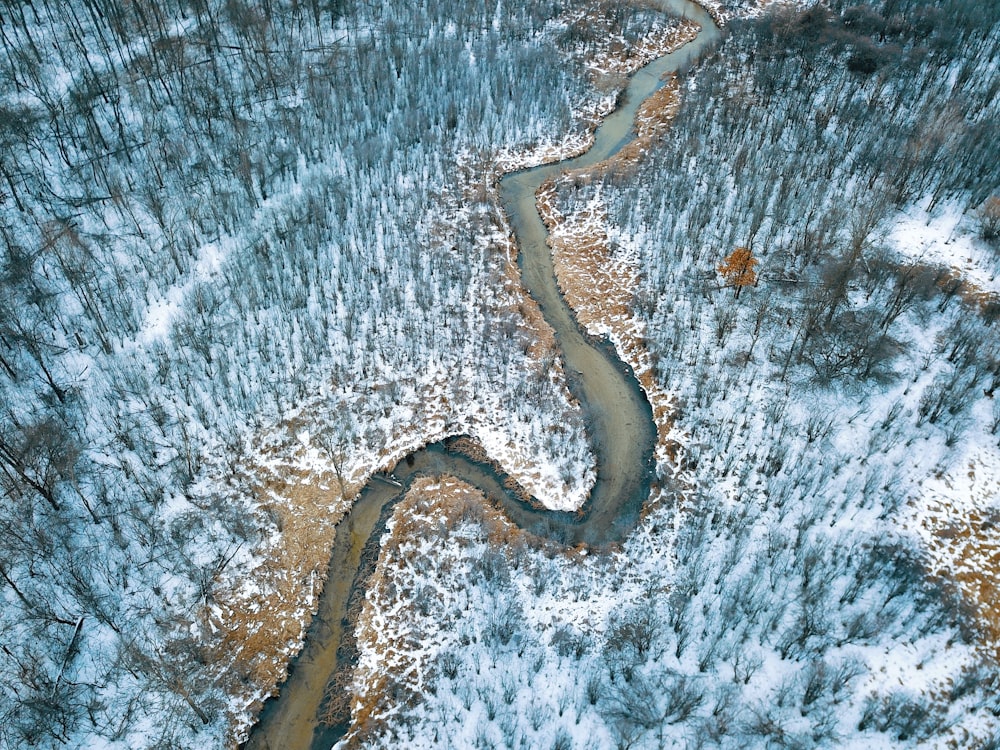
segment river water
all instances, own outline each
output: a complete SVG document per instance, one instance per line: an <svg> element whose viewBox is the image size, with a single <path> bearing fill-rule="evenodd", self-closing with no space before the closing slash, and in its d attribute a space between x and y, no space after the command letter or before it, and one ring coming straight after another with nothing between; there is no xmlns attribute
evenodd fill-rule
<svg viewBox="0 0 1000 750"><path fill-rule="evenodd" d="M591 149L577 157L505 175L499 185L502 202L517 238L523 283L555 333L573 393L586 413L598 476L581 515L540 510L522 502L503 488L503 476L493 469L449 450L447 441L427 446L402 459L394 470L394 482L379 474L371 479L337 528L327 581L305 643L277 697L268 700L244 747L253 750L327 750L347 728L348 715L339 726L321 728L318 714L330 676L351 669L351 655L343 649L349 600L360 593L359 571L365 569L365 550L393 505L414 477L449 473L477 487L520 527L569 545L581 542L597 546L622 540L634 526L650 488L656 432L651 407L632 372L606 343L584 335L557 287L545 227L536 209L535 194L542 182L566 170L586 169L612 156L632 139L636 108L662 84L666 74L687 69L721 34L706 11L689 0L656 0L669 13L691 19L703 27L697 38L676 51L657 59L634 74L615 111L599 125Z"/></svg>

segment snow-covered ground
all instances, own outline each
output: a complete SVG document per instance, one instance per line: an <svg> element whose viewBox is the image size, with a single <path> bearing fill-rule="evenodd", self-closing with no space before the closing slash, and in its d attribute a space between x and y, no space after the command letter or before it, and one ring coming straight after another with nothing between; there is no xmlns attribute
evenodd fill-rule
<svg viewBox="0 0 1000 750"><path fill-rule="evenodd" d="M76 5L14 5L4 33L3 209L0 454L3 464L0 746L217 747L278 678L315 600L333 527L352 488L418 443L452 432L471 432L527 487L553 504L577 504L593 478L582 422L553 359L547 333L515 280L509 242L488 190L498 168L585 147L591 120L610 105L618 70L598 69L598 92L583 61L608 51L573 7L558 2L331 5L275 5L267 18L245 3L163 1L96 15ZM996 482L995 334L961 299L935 296L933 278L900 276L886 259L913 252L993 288L990 254L975 241L966 165L992 165L996 34L971 31L970 15L957 6L944 23L888 25L868 61L831 41L820 56L770 28L720 62L718 79L695 77L684 93L697 105L674 149L627 185L602 186L600 211L629 271L641 273L632 313L659 390L675 397L678 471L627 547L615 556L567 559L470 508L449 527L436 511L414 511L414 529L398 541L404 558L381 572L397 583L369 613L405 663L420 706L386 702L392 722L373 728L373 742L492 744L514 736L525 745L709 739L729 723L736 746L779 740L973 744L993 730L997 684L982 659L982 636L956 620L949 592L928 584L908 542L923 539L934 568L989 617L990 577L964 575L993 561L991 494ZM721 255L749 241L761 258L761 285L734 299L713 274ZM650 13L608 3L626 44L637 43ZM894 140L867 150L851 122L878 117ZM975 53L936 64L952 23ZM904 155L923 171L914 184L879 161L880 154ZM371 643L357 684L386 675ZM705 1L720 15L757 4ZM856 243L857 265L838 277L838 263ZM954 196L927 213L925 195ZM838 330L872 337L860 349Z"/></svg>
<svg viewBox="0 0 1000 750"><path fill-rule="evenodd" d="M1000 295L1000 280L998 276L1000 249L980 238L979 221L975 214L966 210L961 204L954 203L935 207L932 213L926 210L928 200L910 207L891 222L888 241L900 254L914 263L950 268L977 291L985 294Z"/></svg>

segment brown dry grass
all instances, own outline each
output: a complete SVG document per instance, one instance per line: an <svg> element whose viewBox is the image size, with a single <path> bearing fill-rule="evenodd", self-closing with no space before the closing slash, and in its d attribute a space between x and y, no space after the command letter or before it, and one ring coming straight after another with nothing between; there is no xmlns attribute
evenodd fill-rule
<svg viewBox="0 0 1000 750"><path fill-rule="evenodd" d="M931 572L938 578L955 585L961 598L971 609L984 650L991 659L1000 665L1000 511L975 508L960 511L942 502L936 502L929 507L921 525L930 533L930 546L933 557L944 562ZM954 295L967 307L979 315L995 317L1000 309L1000 296L983 290L963 276L959 269L943 269L916 264L905 269L916 274L926 271L936 274L935 284L943 294ZM986 504L1000 492L1000 484L986 482L988 487L974 491L974 502ZM970 461L967 478L976 486L976 463Z"/></svg>
<svg viewBox="0 0 1000 750"><path fill-rule="evenodd" d="M483 228L484 233L494 233L501 238L490 248L489 257L497 259L493 282L500 287L498 297L507 300L506 310L523 322L525 328L530 334L529 355L537 364L557 354L554 332L545 320L538 305L526 292L521 280L520 270L517 264L518 250L517 245L502 208L497 186L501 174L494 161L484 158L480 161L467 163L461 168L459 178L465 187L462 199L473 204L487 205L491 208L483 220L488 223ZM453 231L443 224L440 231L447 235Z"/></svg>
<svg viewBox="0 0 1000 750"><path fill-rule="evenodd" d="M332 475L313 475L288 465L284 471L275 470L257 483L254 491L260 506L262 529L274 522L280 533L254 553L262 562L254 572L252 588L227 578L215 581L213 608L205 607L200 620L218 635L207 656L220 665L220 683L232 684L231 693L271 692L287 673L288 659L299 643L311 616L304 603L315 600L321 590L336 525L348 507L342 496L352 497L360 487L350 480L344 489ZM493 206L488 222L504 236L496 248L499 281L512 313L517 315L531 333L528 355L540 365L558 355L555 339L536 302L524 292L517 263L517 245L503 217L496 188L500 173L493 161L484 157L480 163L466 164L460 177L461 197L454 200L478 202ZM449 527L461 520L477 519L497 544L525 543L525 535L466 486L452 479L430 494L417 485L410 495L415 503L430 503L445 514ZM694 37L699 27L686 21L666 32L651 33L632 49L608 37L608 47L597 62L594 74L621 82L627 74ZM374 723L380 698L399 689L394 681L383 680L360 694L368 697L354 711L361 724ZM606 282L617 291L611 307L618 311L625 309L633 278L616 281L613 271ZM285 422L278 431L288 436L311 426L302 418ZM596 244L591 247L591 270L596 272L604 250ZM670 410L653 400L658 426ZM440 242L450 241L451 228L441 223ZM653 383L649 372L639 374L649 394ZM408 528L405 521L399 524L392 539L402 538ZM601 4L585 9L593 19ZM650 119L664 123L670 119L652 113ZM276 449L271 455L286 454L285 449Z"/></svg>
<svg viewBox="0 0 1000 750"><path fill-rule="evenodd" d="M634 129L636 137L612 157L596 165L585 172L568 173L564 178L584 183L606 176L615 176L621 178L627 178L633 174L636 167L644 156L668 131L680 108L681 101L679 80L676 75L671 75L660 89L655 92L640 105L637 111Z"/></svg>
<svg viewBox="0 0 1000 750"><path fill-rule="evenodd" d="M679 81L673 75L665 85L640 105L636 119L636 138L614 156L585 171L566 172L557 183L549 181L541 187L537 196L538 210L549 231L549 240L558 285L583 326L591 330L602 324L614 331L621 348L620 355L633 368L652 406L658 435L657 454L661 460L674 461L677 447L669 437L672 410L670 397L659 388L649 367L645 365L648 356L641 330L631 313L633 294L639 283L639 268L623 262L614 262L606 230L607 215L603 205L592 205L570 217L563 216L556 207L556 192L561 185L586 184L591 180L609 173L628 175L648 151L667 131L680 106Z"/></svg>
<svg viewBox="0 0 1000 750"><path fill-rule="evenodd" d="M312 474L288 468L282 476L269 475L255 487L263 528L275 523L280 534L256 554L262 563L253 571L252 587L245 585L245 581L228 578L214 582L212 607L202 611L201 619L216 635L207 657L224 668L219 680L252 685L255 689L270 692L286 676L288 659L300 643L311 616L306 607L309 601L314 607L321 592L336 524L346 511L338 481L332 474Z"/></svg>
<svg viewBox="0 0 1000 750"><path fill-rule="evenodd" d="M641 104L637 111L636 122L637 142L641 144L648 144L666 133L679 110L680 102L679 80L676 75L672 74L663 86Z"/></svg>
<svg viewBox="0 0 1000 750"><path fill-rule="evenodd" d="M392 678L384 673L364 673L365 682L355 684L350 746L363 744L365 738L378 734L384 726L386 707L416 699L418 688L414 681L416 667L411 640L420 634L410 634L392 642L374 620L376 611L389 611L393 600L413 601L395 588L392 572L406 564L406 541L426 537L429 533L446 534L461 522L474 522L481 526L493 548L509 550L539 541L509 521L500 510L488 503L479 491L454 478L418 479L395 509L393 531L383 542L379 563L370 582L368 595L356 627L360 649L378 654L380 663L393 663ZM638 285L638 270L626 265L608 263L610 247L605 230L560 232L550 236L559 286L584 326L629 319L633 289ZM668 127L679 106L678 83L675 78L642 105L637 116L638 137L613 164L607 162L604 168L621 168L635 164ZM502 248L505 291L520 299L517 312L537 337L530 354L538 360L556 352L554 336L535 301L522 292L515 239L509 233ZM666 398L653 398L658 391L650 370L639 367L645 350L640 337L627 327L621 331L626 350L623 355L632 364L651 399L661 441L667 443L670 409ZM553 202L540 193L539 209L550 230L566 228L565 220L554 211ZM475 460L490 462L483 448L468 439L457 447ZM581 229L588 219L598 219L597 227L606 225L607 214L601 209L600 216L587 216L572 226ZM483 200L490 194L475 191L467 197ZM684 41L698 33L696 28L682 35ZM428 529L427 518L437 518L436 525ZM519 496L527 496L520 486L513 487ZM670 50L659 49L651 58ZM680 45L674 37L669 48Z"/></svg>
<svg viewBox="0 0 1000 750"><path fill-rule="evenodd" d="M942 294L954 294L970 309L981 315L995 317L1000 309L1000 295L994 292L984 290L963 275L962 271L957 268L943 268L918 264L913 264L905 267L904 271L919 274L925 271L936 274L935 284Z"/></svg>
<svg viewBox="0 0 1000 750"><path fill-rule="evenodd" d="M591 206L570 217L560 216L553 208L554 187L549 183L538 196L539 211L550 230L549 240L558 284L568 303L576 312L580 322L587 327L602 323L611 324L614 319L629 317L633 292L639 281L637 269L624 264L612 264L610 243L606 232L607 216L603 206Z"/></svg>
<svg viewBox="0 0 1000 750"><path fill-rule="evenodd" d="M650 359L641 332L630 314L632 295L638 281L638 269L623 264L609 265L610 251L603 215L600 229L582 228L587 222L567 220L555 208L555 184L541 186L538 195L538 210L549 230L558 285L584 327L604 323L614 331L621 348L620 355L632 367L652 406L657 430L657 459L672 463L676 461L678 445L669 437L672 424L671 399L657 384L648 363ZM694 39L702 28L692 21L673 22L666 28L654 29L635 45L631 47L605 28L612 5L603 2L573 10L564 20L568 26L581 23L598 30L605 43L590 62L593 83L600 90L624 86L629 75L654 59L675 50ZM664 85L639 106L636 117L636 138L613 157L585 171L567 172L560 181L584 183L609 173L628 176L644 155L668 130L680 107L680 87L676 75L671 75ZM481 171L491 176L484 194L492 194L495 207L500 205L494 193L500 173L487 167ZM517 257L513 237L508 237L507 261ZM601 118L596 114L585 123L591 131L598 126ZM515 263L509 262L511 275L520 283L520 275ZM542 318L535 305L531 312Z"/></svg>
<svg viewBox="0 0 1000 750"><path fill-rule="evenodd" d="M596 54L592 66L595 78L612 72L621 83L627 76L652 60L680 47L694 39L701 27L690 21L673 22L665 29L653 30L633 46L626 45L607 29L597 37L605 40L606 47ZM674 75L670 80L640 106L636 118L637 138L613 159L594 169L625 169L636 163L652 144L666 132L679 107L679 83ZM511 297L519 298L516 311L527 324L535 338L529 354L537 363L558 354L553 333L536 302L524 292L517 261L518 251L514 236L507 227L503 244L497 250L503 254L503 277L506 291ZM501 174L495 165L485 161L467 166L466 199L492 204L495 227L502 230L507 226L496 189ZM605 1L578 10L565 20L568 24L581 23L597 29L606 27L614 4ZM624 292L618 292L613 307L622 308ZM601 255L601 249L591 242L592 256ZM596 120L587 124L592 130L600 123ZM580 309L570 300L571 304L579 313ZM592 263L589 270L594 271L596 266ZM621 288L616 284L605 288ZM631 282L627 289L636 288Z"/></svg>

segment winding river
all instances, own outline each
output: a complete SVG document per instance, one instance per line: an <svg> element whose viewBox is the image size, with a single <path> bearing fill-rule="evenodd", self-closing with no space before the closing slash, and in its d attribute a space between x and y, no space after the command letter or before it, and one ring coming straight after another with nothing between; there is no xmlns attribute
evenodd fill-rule
<svg viewBox="0 0 1000 750"><path fill-rule="evenodd" d="M623 539L635 525L650 488L656 432L651 406L629 367L618 358L612 347L583 333L557 287L545 227L537 211L535 195L542 182L564 171L586 169L612 156L632 139L635 114L640 103L657 89L667 73L683 70L719 38L720 32L705 9L688 0L654 0L664 11L696 21L703 29L695 39L674 52L657 59L633 75L617 109L599 125L591 149L577 157L505 175L498 184L502 201L517 238L523 283L555 333L573 393L584 409L596 462L597 479L581 515L547 511L522 502L504 487L505 477L494 468L477 462L454 450L451 440L426 446L403 458L389 476L378 474L371 479L337 529L327 581L305 643L277 697L267 702L244 747L253 750L327 750L345 732L350 718L345 706L335 713L336 726L321 726L318 715L327 684L348 674L354 662L349 607L363 595L364 581L377 555L379 532L393 506L415 477L449 473L477 487L521 527L568 544L602 545Z"/></svg>

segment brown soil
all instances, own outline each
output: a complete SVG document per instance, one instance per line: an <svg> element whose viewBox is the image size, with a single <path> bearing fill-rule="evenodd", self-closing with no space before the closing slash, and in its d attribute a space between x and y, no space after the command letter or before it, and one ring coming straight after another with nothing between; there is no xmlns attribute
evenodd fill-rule
<svg viewBox="0 0 1000 750"><path fill-rule="evenodd" d="M955 585L963 602L968 605L976 626L977 633L987 655L1000 665L1000 538L1000 510L982 511L975 509L959 513L954 508L938 505L922 523L934 535L931 545L939 559L944 561L931 573L941 580Z"/></svg>

